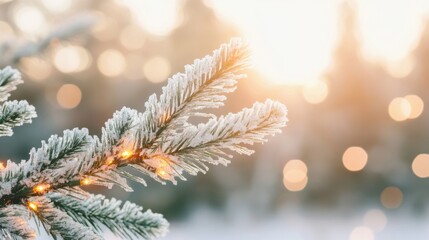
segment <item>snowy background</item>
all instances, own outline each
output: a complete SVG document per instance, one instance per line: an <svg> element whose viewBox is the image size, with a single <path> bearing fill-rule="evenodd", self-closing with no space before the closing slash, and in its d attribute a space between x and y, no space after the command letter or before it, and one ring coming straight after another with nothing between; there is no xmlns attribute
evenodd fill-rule
<svg viewBox="0 0 429 240"><path fill-rule="evenodd" d="M12 65L22 71L26 81L11 98L26 99L36 107L39 117L31 124L16 129L13 137L0 139L0 161L27 159L30 148L40 146L40 141L67 128L87 127L92 134L98 134L106 119L123 106L144 110L143 104L152 92L159 93L168 76L182 70L184 65L207 54L232 37L239 36L247 39L254 58L254 69L245 72L250 76L239 83L238 91L228 96L227 105L216 113L233 112L267 98L279 100L288 106L290 123L282 134L269 139L267 144L256 146L256 152L252 157L237 156L228 168L214 167L205 175L191 177L175 186L163 186L150 180L147 188L134 184L135 192L129 194L115 187L112 191L90 186L89 190L140 204L164 215L172 222L170 232L165 239L291 239L295 240L330 239L371 240L428 239L429 231L429 113L425 104L429 102L429 0L267 0L263 1L253 0L111 0L107 1L59 0L0 0L0 67ZM36 43L48 37L69 32L74 33L64 39L52 38L43 49L32 52ZM116 239L106 233L107 239ZM73 30L70 26L82 26Z"/></svg>

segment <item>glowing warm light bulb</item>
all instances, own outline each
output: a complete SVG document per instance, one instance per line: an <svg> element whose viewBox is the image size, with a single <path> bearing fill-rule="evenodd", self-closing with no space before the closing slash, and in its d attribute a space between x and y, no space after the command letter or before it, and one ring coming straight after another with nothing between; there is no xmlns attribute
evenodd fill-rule
<svg viewBox="0 0 429 240"><path fill-rule="evenodd" d="M165 177L167 175L166 171L162 169L158 169L156 172L156 174L157 174L161 177Z"/></svg>
<svg viewBox="0 0 429 240"><path fill-rule="evenodd" d="M41 192L45 190L44 186L40 185L39 185L35 187L35 189L37 192Z"/></svg>
<svg viewBox="0 0 429 240"><path fill-rule="evenodd" d="M168 161L169 161L168 157L163 156L159 155L152 158L157 161L157 165L159 165L156 167L162 167L160 168L168 166Z"/></svg>
<svg viewBox="0 0 429 240"><path fill-rule="evenodd" d="M4 169L5 167L3 162L0 162L0 170Z"/></svg>
<svg viewBox="0 0 429 240"><path fill-rule="evenodd" d="M34 211L37 211L38 209L37 204L33 202L29 202L28 205L28 207Z"/></svg>
<svg viewBox="0 0 429 240"><path fill-rule="evenodd" d="M82 184L80 185L88 185L92 183L92 180L88 178L83 178L85 179L82 179L80 183Z"/></svg>
<svg viewBox="0 0 429 240"><path fill-rule="evenodd" d="M34 192L38 193L42 193L46 191L50 188L50 185L48 184L39 184L37 185L33 188Z"/></svg>
<svg viewBox="0 0 429 240"><path fill-rule="evenodd" d="M108 159L107 157L106 163L107 165L111 165L114 161L114 158L113 157L109 157Z"/></svg>
<svg viewBox="0 0 429 240"><path fill-rule="evenodd" d="M131 155L132 157L132 151L128 150L124 150L124 151L120 153L121 158L126 159L130 157Z"/></svg>
<svg viewBox="0 0 429 240"><path fill-rule="evenodd" d="M154 155L147 159L144 159L145 163L160 177L167 180L172 180L174 175L174 170L170 165L170 161L172 161L171 157L167 155L158 154L160 155Z"/></svg>

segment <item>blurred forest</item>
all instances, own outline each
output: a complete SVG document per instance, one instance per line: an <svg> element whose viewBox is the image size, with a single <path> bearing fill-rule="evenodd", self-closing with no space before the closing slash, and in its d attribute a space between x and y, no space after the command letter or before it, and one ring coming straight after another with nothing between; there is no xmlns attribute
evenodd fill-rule
<svg viewBox="0 0 429 240"><path fill-rule="evenodd" d="M228 168L214 166L207 174L189 177L188 181L164 186L152 181L144 188L134 183L135 192L128 193L116 188L111 191L96 187L88 187L94 192L101 192L110 197L126 199L163 214L173 222L172 231L174 236L175 222L184 222L198 208L210 209L222 215L221 219L268 219L286 209L333 213L336 221L377 208L375 220L379 225L387 221L385 216L395 219L405 215L428 222L429 166L429 112L423 105L429 101L429 19L425 23L418 42L407 58L408 62L390 69L363 56L355 1L342 1L338 5L338 29L336 45L328 68L311 84L277 84L256 68L246 71L248 78L241 81L236 92L229 95L225 107L218 110L217 114L233 112L267 98L275 99L287 104L289 111L289 122L283 133L270 139L267 144L255 146L256 153L250 157L237 155ZM0 139L0 159L25 160L31 147L40 147L40 141L69 128L86 127L93 134L100 134L102 125L114 112L124 106L144 111L144 103L150 94L159 93L168 76L183 70L183 66L207 54L232 37L243 35L240 29L219 16L208 1L189 0L174 1L177 16L173 28L167 33L154 33L138 24L127 1L50 1L46 0L28 1L0 1L0 67L11 64L23 72L25 82L12 97L16 99L26 99L37 108L38 116L33 123L16 129L14 136ZM47 37L55 36L47 39L46 46L33 53L25 54L19 53ZM281 22L277 24L273 31L281 31ZM429 233L422 229L420 240ZM297 237L292 239L314 239ZM319 44L315 38L313 44Z"/></svg>

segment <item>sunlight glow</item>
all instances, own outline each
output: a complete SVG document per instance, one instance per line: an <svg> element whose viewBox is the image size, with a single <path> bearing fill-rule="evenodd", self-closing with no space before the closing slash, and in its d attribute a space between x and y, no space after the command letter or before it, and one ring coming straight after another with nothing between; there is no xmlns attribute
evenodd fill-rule
<svg viewBox="0 0 429 240"><path fill-rule="evenodd" d="M159 0L155 1L151 0L117 0L118 3L128 7L132 15L139 25L140 25L148 32L154 35L163 36L168 35L180 22L179 5L179 1L165 0Z"/></svg>
<svg viewBox="0 0 429 240"><path fill-rule="evenodd" d="M429 12L429 1L425 0L397 0L393 1L389 0L359 0L356 5L358 12L358 23L363 45L363 54L367 59L381 62L388 65L397 64L404 60L417 44L422 30L425 17Z"/></svg>
<svg viewBox="0 0 429 240"><path fill-rule="evenodd" d="M408 57L401 60L395 61L388 61L388 62L384 64L385 69L392 77L400 79L403 78L407 77L413 70L415 66L415 62L416 63L414 59L410 57Z"/></svg>
<svg viewBox="0 0 429 240"><path fill-rule="evenodd" d="M254 61L258 70L272 82L284 84L300 84L317 79L328 70L331 63L334 51L337 45L341 21L339 12L344 1L336 0L327 0L313 1L309 0L293 1L278 1L274 0L258 1L239 0L235 1L221 0L205 0L206 4L214 8L217 15L224 20L232 23L237 26L248 40L255 57ZM429 1L425 0L360 0L358 1L350 1L355 8L357 37L362 49L362 55L368 60L381 63L394 78L401 78L407 76L415 66L409 55L418 42L423 26L424 20L429 12Z"/></svg>
<svg viewBox="0 0 429 240"><path fill-rule="evenodd" d="M313 1L309 0L295 1L251 1L241 0L237 1L218 0L206 2L213 7L220 17L237 25L243 32L244 36L248 39L255 57L254 63L260 71L274 82L284 84L300 84L317 79L330 64L333 50L336 44L337 36L337 13L338 1L328 0Z"/></svg>

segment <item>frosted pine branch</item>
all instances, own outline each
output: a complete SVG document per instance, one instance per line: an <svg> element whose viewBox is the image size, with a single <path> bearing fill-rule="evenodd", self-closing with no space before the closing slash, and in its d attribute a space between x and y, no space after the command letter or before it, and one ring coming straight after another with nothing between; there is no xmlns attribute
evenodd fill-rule
<svg viewBox="0 0 429 240"><path fill-rule="evenodd" d="M97 232L102 233L103 229L97 224L102 224L115 234L123 239L134 239L138 236L141 236L145 239L155 239L165 235L168 228L168 222L159 214L153 213L149 210L143 212L141 207L129 202L122 203L121 201L114 199L109 200L101 195L91 195L88 199L81 200L60 194L56 193L48 195L56 207L66 212L76 221L86 226L94 228Z"/></svg>
<svg viewBox="0 0 429 240"><path fill-rule="evenodd" d="M42 141L42 146L37 150L33 148L30 152L30 157L28 161L22 161L18 166L10 161L0 175L1 182L0 187L0 196L11 193L12 192L19 193L23 191L26 192L37 184L41 182L45 184L61 183L64 182L63 175L55 171L58 169L62 169L63 165L75 158L79 153L86 152L88 145L92 140L89 136L87 130L72 129L64 131L64 137L59 137L56 135L51 136L47 142Z"/></svg>
<svg viewBox="0 0 429 240"><path fill-rule="evenodd" d="M0 54L2 57L0 60L0 66L4 66L18 63L22 58L40 53L50 46L51 41L59 40L60 41L69 39L81 33L86 31L94 25L96 21L96 17L88 13L85 14L80 14L69 19L65 22L57 27L44 37L38 41L34 42L28 42L21 44L16 44L17 40L16 39L6 42L0 43Z"/></svg>
<svg viewBox="0 0 429 240"><path fill-rule="evenodd" d="M0 102L5 101L9 98L10 94L10 92L16 90L18 84L24 83L23 82L21 78L21 74L16 70L11 68L12 67L7 67L1 70L0 71Z"/></svg>
<svg viewBox="0 0 429 240"><path fill-rule="evenodd" d="M229 44L224 44L210 56L195 60L193 64L185 66L185 72L176 74L168 80L168 84L162 89L162 93L158 100L156 94L152 95L145 104L146 109L141 118L139 127L137 130L137 146L143 148L157 148L156 140L163 135L173 134L182 128L187 126L187 119L193 115L210 115L199 112L204 109L215 108L221 107L226 99L225 94L232 92L236 89L237 80L246 76L235 74L249 65L247 46L238 39L232 39Z"/></svg>
<svg viewBox="0 0 429 240"><path fill-rule="evenodd" d="M35 200L35 206L43 206L37 210L29 206L52 235L66 238L67 227L73 226L70 232L79 229L82 233L89 229L100 231L100 224L105 226L120 237L132 239L132 235L149 240L161 236L167 231L168 224L162 216L148 211L142 213L142 208L128 202L123 203L114 199L108 201L103 197L90 195L79 187L83 185L101 185L110 188L115 184L127 191L134 190L127 184L127 178L146 185L145 175L165 184L167 180L176 184L176 178L186 180L185 173L193 175L209 170L207 164L226 164L230 162L232 152L249 155L254 152L247 145L266 142L267 136L277 134L286 124L287 107L270 99L263 103L256 103L252 107L235 114L229 114L218 118L206 112L209 108L217 108L223 105L227 94L235 90L237 80L244 77L237 72L248 66L247 47L239 39L234 39L228 44L224 44L212 54L185 67L185 72L177 74L170 78L160 97L153 94L145 104L146 110L142 113L128 108L124 108L116 112L103 128L101 137L91 136L86 129L65 130L62 137L54 135L38 149L31 150L29 159L18 164L8 161L6 168L0 171L0 210L12 204L20 204ZM207 123L194 126L187 121L191 116L205 116L209 118ZM59 220L69 222L68 226L57 224ZM97 239L98 235L87 232L92 239Z"/></svg>
<svg viewBox="0 0 429 240"><path fill-rule="evenodd" d="M31 123L33 117L34 119L37 115L33 106L28 104L26 100L18 101L8 101L3 103L0 107L0 136L11 136L13 133L12 128L16 126L20 126L26 123ZM5 101L9 98L11 91L16 90L18 84L24 83L22 82L20 73L16 70L9 67L7 67L0 71L0 102Z"/></svg>
<svg viewBox="0 0 429 240"><path fill-rule="evenodd" d="M0 235L1 239L33 239L36 237L36 233L29 227L27 220L28 216L28 212L27 208L21 205L9 205L0 209Z"/></svg>
<svg viewBox="0 0 429 240"><path fill-rule="evenodd" d="M33 106L28 104L28 102L24 100L20 101L8 101L3 104L0 108L0 136L11 136L13 133L12 128L16 126L20 126L26 123L31 123L33 118L37 116L37 115Z"/></svg>
<svg viewBox="0 0 429 240"><path fill-rule="evenodd" d="M63 211L54 207L54 205L48 197L42 196L44 197L36 197L30 198L30 203L35 205L29 205L31 209L37 217L41 222L47 232L51 234L55 239L73 240L77 239L94 240L103 240L100 236L96 234L89 228L75 221L68 215Z"/></svg>
<svg viewBox="0 0 429 240"><path fill-rule="evenodd" d="M179 160L174 162L177 167L185 169L191 174L195 174L199 171L203 171L208 169L204 162L217 165L219 163L225 165L230 162L228 159L232 157L227 151L234 151L240 154L251 155L254 151L243 146L243 144L249 145L266 142L266 136L273 135L280 132L280 128L285 126L287 120L286 115L287 110L284 105L268 99L265 103L255 103L252 108L247 108L236 114L231 113L218 119L211 119L205 124L201 124L196 127L189 127L173 138L167 137L161 141L161 152L174 156ZM204 166L204 169L192 166Z"/></svg>

